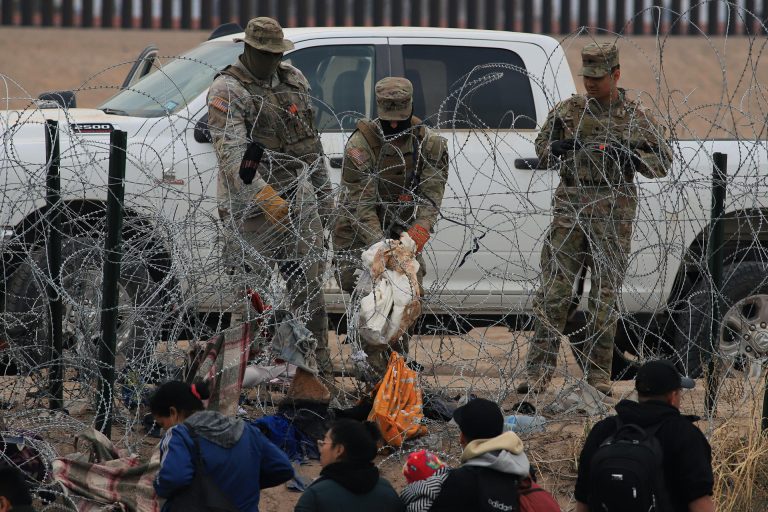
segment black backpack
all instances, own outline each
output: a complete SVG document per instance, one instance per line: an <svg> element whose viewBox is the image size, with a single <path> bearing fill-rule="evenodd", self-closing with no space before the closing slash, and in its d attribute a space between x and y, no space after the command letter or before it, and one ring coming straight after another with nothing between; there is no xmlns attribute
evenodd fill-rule
<svg viewBox="0 0 768 512"><path fill-rule="evenodd" d="M655 435L663 422L644 428L634 424L625 424L616 416L617 429L615 433L602 442L592 458L590 468L590 490L589 507L591 511L600 512L671 512L671 506L665 484L663 466L663 452L659 442Z"/></svg>

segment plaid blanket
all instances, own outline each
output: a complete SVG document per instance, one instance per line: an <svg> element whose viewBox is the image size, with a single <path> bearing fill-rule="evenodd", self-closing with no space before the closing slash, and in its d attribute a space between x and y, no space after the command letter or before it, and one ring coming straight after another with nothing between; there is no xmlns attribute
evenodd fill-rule
<svg viewBox="0 0 768 512"><path fill-rule="evenodd" d="M202 379L208 383L211 391L211 396L206 405L206 409L217 411L227 416L236 416L246 366L250 347L251 326L250 322L244 322L241 328L231 328L209 340L202 350L198 350L193 354L187 381L191 383L196 379Z"/></svg>
<svg viewBox="0 0 768 512"><path fill-rule="evenodd" d="M77 436L74 447L87 443L87 452L81 452L55 459L53 463L53 478L62 484L79 512L88 512L112 510L123 510L127 512L159 512L161 508L160 499L156 496L153 486L153 481L160 466L160 455L159 444L154 450L148 463L140 461L137 455L118 450L107 437L93 428ZM250 328L247 323L240 328L230 329L208 341L202 350L196 350L191 361L188 382L200 377L211 384L211 395L206 408L232 416L236 413L248 354Z"/></svg>
<svg viewBox="0 0 768 512"><path fill-rule="evenodd" d="M86 450L53 460L53 478L64 486L68 496L80 512L115 510L122 510L130 512L159 512L161 507L153 487L153 480L160 466L160 456L159 445L154 450L148 463L142 463L136 454L130 455L116 448L108 438L93 428L76 436L75 446L87 444Z"/></svg>

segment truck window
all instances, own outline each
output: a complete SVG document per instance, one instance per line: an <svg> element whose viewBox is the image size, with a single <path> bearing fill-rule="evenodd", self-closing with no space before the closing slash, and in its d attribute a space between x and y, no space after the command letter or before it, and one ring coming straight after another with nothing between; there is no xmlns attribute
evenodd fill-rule
<svg viewBox="0 0 768 512"><path fill-rule="evenodd" d="M170 61L142 78L129 88L119 92L99 107L125 113L125 115L148 118L159 117L175 113L186 107L189 102L200 96L211 84L218 71L233 63L242 51L243 43L210 42L201 45L180 57Z"/></svg>
<svg viewBox="0 0 768 512"><path fill-rule="evenodd" d="M536 117L534 100L529 78L521 57L508 49L425 45L402 45L405 75L414 85L414 114L433 126L439 123L445 127L488 129L536 129Z"/></svg>
<svg viewBox="0 0 768 512"><path fill-rule="evenodd" d="M375 49L373 45L337 45L333 46L322 46L299 49L287 55L284 60L301 70L309 82L316 110L316 126L321 131L333 131L342 128L346 130L353 129L358 119L372 116L374 103L374 90Z"/></svg>

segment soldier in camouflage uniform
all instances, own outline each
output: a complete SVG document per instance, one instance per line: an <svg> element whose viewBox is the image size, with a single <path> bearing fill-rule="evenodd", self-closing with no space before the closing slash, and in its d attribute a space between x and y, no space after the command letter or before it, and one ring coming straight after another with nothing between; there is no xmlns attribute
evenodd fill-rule
<svg viewBox="0 0 768 512"><path fill-rule="evenodd" d="M360 119L345 148L338 213L333 232L335 257L339 273L339 282L343 290L352 293L356 283L355 271L360 268L360 257L363 250L384 239L398 239L406 234L416 243L420 268L418 274L420 286L425 274L425 262L420 254L428 240L436 222L443 195L448 173L447 141L423 124L421 120L412 115L413 86L406 78L388 77L379 81L375 87L378 116L376 120ZM389 355L387 347L367 345L363 347L376 376L384 375ZM408 336L403 336L396 350L405 355L408 350Z"/></svg>
<svg viewBox="0 0 768 512"><path fill-rule="evenodd" d="M585 45L582 51L583 66L581 70L587 94L573 96L555 106L549 114L535 142L541 168L559 166L561 179L553 198L553 219L541 256L542 280L534 304L537 322L526 365L526 380L517 387L520 393L545 390L556 366L560 341L571 307L578 300L573 295L574 285L587 266L591 272L591 288L588 301L586 366L585 371L589 383L602 392L609 393L614 340L617 323L616 298L626 272L630 250L632 226L637 207L637 187L633 181L637 172L649 178L665 177L672 162L672 152L664 138L664 130L638 102L628 99L625 92L616 85L620 75L618 50L611 42Z"/></svg>
<svg viewBox="0 0 768 512"><path fill-rule="evenodd" d="M293 48L293 43L283 37L282 27L273 19L259 16L248 23L244 39L244 51L236 62L222 70L216 77L208 93L209 125L219 164L218 185L219 213L227 228L224 255L227 268L249 272L248 278L237 283L241 287L246 280L250 289L269 290L275 264L286 281L292 309L301 318L307 319L307 326L317 340L317 363L322 376L333 378L327 343L327 315L322 283L325 256L324 251L322 218L328 218L333 208L331 189L323 159L320 138L314 126L314 113L310 103L309 84L299 70L281 61L284 52ZM245 290L240 288L237 293L244 298Z"/></svg>

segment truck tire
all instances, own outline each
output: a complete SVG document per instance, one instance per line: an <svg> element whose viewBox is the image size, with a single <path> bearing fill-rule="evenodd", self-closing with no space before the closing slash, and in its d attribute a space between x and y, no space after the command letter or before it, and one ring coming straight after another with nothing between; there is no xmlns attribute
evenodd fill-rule
<svg viewBox="0 0 768 512"><path fill-rule="evenodd" d="M739 337L751 336L753 340L762 340L768 349L768 268L767 264L751 261L724 266L722 294L725 303L722 328L719 336L715 341L718 354L727 356L739 344ZM674 343L680 368L690 377L700 377L703 369L712 356L710 343L712 315L710 288L711 282L707 279L703 279L693 288L682 310L676 314L676 322L677 326ZM738 366L744 361L733 360Z"/></svg>
<svg viewBox="0 0 768 512"><path fill-rule="evenodd" d="M78 374L84 378L93 378L98 371L98 342L101 336L101 307L103 260L103 239L81 235L63 238L61 255L62 265L61 270L65 364L78 370ZM48 344L48 301L46 293L47 259L45 247L34 246L7 281L5 334L11 347L11 354L18 364L28 370L45 365L49 361L51 350ZM146 355L145 348L161 337L161 309L163 300L143 258L130 249L130 244L124 244L125 252L121 265L118 293L119 303L116 361L118 369Z"/></svg>

